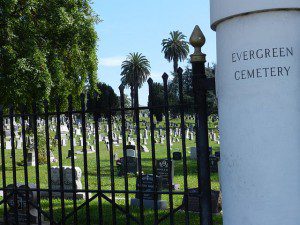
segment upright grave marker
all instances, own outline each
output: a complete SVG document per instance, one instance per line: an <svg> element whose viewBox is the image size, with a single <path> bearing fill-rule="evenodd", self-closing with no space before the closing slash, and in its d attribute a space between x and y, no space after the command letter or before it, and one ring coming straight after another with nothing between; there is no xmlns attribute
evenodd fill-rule
<svg viewBox="0 0 300 225"><path fill-rule="evenodd" d="M155 189L154 176L151 174L143 174L145 175L138 176L136 183L136 189L137 191L141 191L143 192L142 196L139 192L136 194L136 198L131 199L131 206L134 206L139 207L140 205L139 201L143 199L144 207L147 208L153 209L155 205L155 197L154 193ZM162 200L161 199L161 194L157 194L157 208L160 210L167 209L168 205L166 201ZM163 190L162 185L162 180L158 175L156 179L157 182L156 187L157 191L161 191ZM142 179L142 186L139 185L139 179Z"/></svg>
<svg viewBox="0 0 300 225"><path fill-rule="evenodd" d="M164 159L160 160L156 160L156 165L157 175L161 177L162 181L162 185L163 189L168 189L169 187L169 171L171 175L172 189L178 190L179 188L179 184L175 184L173 183L174 177L174 163L171 159L171 165L169 165L169 160L167 159Z"/></svg>

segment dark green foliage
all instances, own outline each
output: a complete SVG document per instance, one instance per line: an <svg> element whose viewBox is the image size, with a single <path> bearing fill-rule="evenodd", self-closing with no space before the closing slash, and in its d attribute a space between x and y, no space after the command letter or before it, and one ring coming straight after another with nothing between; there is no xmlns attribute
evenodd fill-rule
<svg viewBox="0 0 300 225"><path fill-rule="evenodd" d="M54 0L14 0L6 1L2 0L0 4L0 21L1 25L0 46L0 104L5 105L12 103L18 107L23 104L30 105L35 102L41 107L43 100L49 100L52 108L57 97L62 99L62 106L66 106L67 96L71 94L76 97L83 91L86 84L95 89L97 77L97 68L96 47L97 35L93 25L99 20L93 13L89 0L66 0L62 1Z"/></svg>
<svg viewBox="0 0 300 225"><path fill-rule="evenodd" d="M101 94L97 95L96 98L96 100L94 96L89 96L87 106L89 111L90 110L96 110L102 113L106 113L109 108L109 107L114 108L118 108L120 107L120 103L119 98L115 92L114 91L112 87L104 83L99 82L98 84L97 82L97 88Z"/></svg>
<svg viewBox="0 0 300 225"><path fill-rule="evenodd" d="M156 107L153 109L153 113L156 118L157 121L160 122L162 121L162 119L164 111L164 88L162 84L154 82L152 88L153 86L153 94L152 99L153 107ZM158 107L160 108L155 108Z"/></svg>
<svg viewBox="0 0 300 225"><path fill-rule="evenodd" d="M207 96L208 111L208 115L217 115L218 113L218 103L216 93L215 91L208 91ZM206 68L206 74L208 78L211 78L215 77L215 66L212 68Z"/></svg>

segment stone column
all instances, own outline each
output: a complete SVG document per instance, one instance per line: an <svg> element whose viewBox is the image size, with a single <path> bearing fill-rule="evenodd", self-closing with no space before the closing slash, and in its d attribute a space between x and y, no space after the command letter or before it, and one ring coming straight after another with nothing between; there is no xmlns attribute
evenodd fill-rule
<svg viewBox="0 0 300 225"><path fill-rule="evenodd" d="M224 225L281 225L285 224L298 225L300 220L300 178L299 174L300 168L300 29L300 0L211 0L211 20L212 28L217 32L217 68L216 81L219 106L221 142L221 179L223 199Z"/></svg>

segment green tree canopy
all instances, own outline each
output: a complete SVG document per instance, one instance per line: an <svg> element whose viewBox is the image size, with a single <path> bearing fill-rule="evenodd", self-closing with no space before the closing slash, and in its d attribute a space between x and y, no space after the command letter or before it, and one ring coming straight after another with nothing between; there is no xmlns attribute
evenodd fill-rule
<svg viewBox="0 0 300 225"><path fill-rule="evenodd" d="M65 0L61 1L57 0L11 0L9 1L1 1L0 6L0 21L1 25L0 46L0 104L4 105L13 104L17 106L23 105L31 105L34 101L40 106L44 100L49 100L52 107L57 97L62 99L62 106L66 106L67 98L68 95L78 96L84 89L85 85L89 85L93 91L96 89L97 76L97 66L96 49L97 35L94 27L95 23L99 21L91 9L90 0Z"/></svg>
<svg viewBox="0 0 300 225"><path fill-rule="evenodd" d="M147 58L140 53L130 53L127 58L122 64L121 69L121 77L122 75L121 81L123 85L130 87L131 91L131 99L132 107L134 104L134 89L135 85L138 85L138 88L142 86L144 82L146 82L150 74L150 63Z"/></svg>
<svg viewBox="0 0 300 225"><path fill-rule="evenodd" d="M170 32L170 37L162 40L162 51L164 54L165 60L166 58L169 62L173 61L173 69L174 74L177 72L178 66L179 61L183 61L187 58L189 51L189 45L187 41L185 41L186 37L182 32L178 31L174 31Z"/></svg>
<svg viewBox="0 0 300 225"><path fill-rule="evenodd" d="M97 89L98 89L100 93L99 96L98 94L96 100L93 95L89 97L87 106L89 110L98 110L102 113L104 113L110 108L108 107L115 108L119 108L120 106L120 100L116 93L114 91L112 87L104 83L99 82L98 84L97 82Z"/></svg>
<svg viewBox="0 0 300 225"><path fill-rule="evenodd" d="M154 82L152 85L152 103L154 108L153 110L153 114L158 122L161 122L163 117L164 111L164 110L163 106L165 105L164 94L164 86L160 83Z"/></svg>

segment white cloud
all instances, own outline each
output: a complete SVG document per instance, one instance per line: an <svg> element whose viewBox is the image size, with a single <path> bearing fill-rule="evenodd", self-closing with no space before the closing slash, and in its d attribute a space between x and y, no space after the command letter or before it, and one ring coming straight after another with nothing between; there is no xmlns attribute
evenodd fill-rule
<svg viewBox="0 0 300 225"><path fill-rule="evenodd" d="M100 58L100 65L106 67L120 67L122 63L125 59L125 57L117 56L114 57Z"/></svg>

